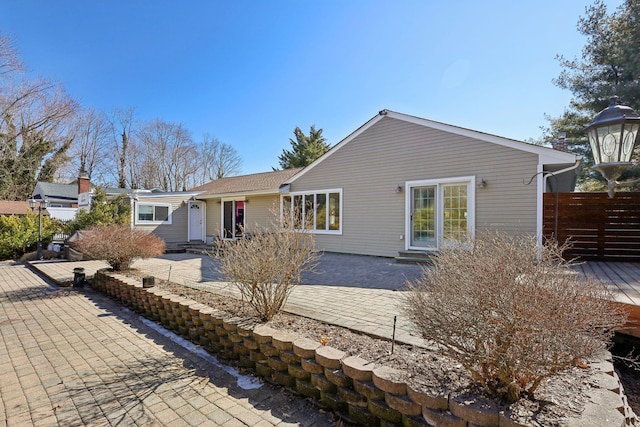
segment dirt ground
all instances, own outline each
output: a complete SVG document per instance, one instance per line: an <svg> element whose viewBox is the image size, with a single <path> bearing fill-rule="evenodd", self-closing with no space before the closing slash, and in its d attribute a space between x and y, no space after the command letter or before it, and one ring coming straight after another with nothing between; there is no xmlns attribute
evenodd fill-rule
<svg viewBox="0 0 640 427"><path fill-rule="evenodd" d="M277 329L295 332L299 335L328 345L352 355L383 365L406 371L408 375L408 381L414 387L439 394L470 395L488 400L482 389L476 386L467 372L460 364L439 355L432 350L395 343L303 317L282 313L266 324ZM511 405L497 405L502 409L510 411L516 419L529 425L538 426L560 425L562 418L576 416L581 412L586 401L586 392L590 387L590 369L574 367L566 370L560 375L544 381L536 392L535 399L522 399ZM238 300L172 283L156 280L156 286L227 312L232 316L251 317L249 310ZM636 370L621 374L627 392L631 394L630 401L637 405L640 390L640 376ZM639 411L636 405L633 411Z"/></svg>

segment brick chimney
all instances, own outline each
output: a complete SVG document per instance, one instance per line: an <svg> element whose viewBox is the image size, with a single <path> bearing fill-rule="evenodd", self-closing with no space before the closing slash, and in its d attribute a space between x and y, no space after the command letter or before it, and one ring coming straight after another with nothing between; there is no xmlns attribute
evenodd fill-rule
<svg viewBox="0 0 640 427"><path fill-rule="evenodd" d="M90 192L91 184L90 185L90 180L88 174L84 171L80 171L77 181L78 189L78 194L86 193Z"/></svg>
<svg viewBox="0 0 640 427"><path fill-rule="evenodd" d="M568 152L568 142L566 138L566 132L561 132L558 134L558 138L552 141L552 145L553 149L565 152Z"/></svg>

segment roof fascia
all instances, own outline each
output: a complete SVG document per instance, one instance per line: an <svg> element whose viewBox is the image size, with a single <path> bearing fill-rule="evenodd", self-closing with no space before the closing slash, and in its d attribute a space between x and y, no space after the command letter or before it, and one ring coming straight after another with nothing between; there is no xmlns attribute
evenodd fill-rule
<svg viewBox="0 0 640 427"><path fill-rule="evenodd" d="M419 125L470 138L503 146L538 155L540 164L571 164L580 158L580 156L551 149L551 148L539 146L520 141L489 134L460 127L405 114L387 110L382 111L330 149L329 151L295 175L286 183L292 183L314 168L318 164L381 120L386 117L392 118Z"/></svg>
<svg viewBox="0 0 640 427"><path fill-rule="evenodd" d="M208 199L215 199L219 198L238 197L250 196L265 195L279 195L279 190L258 190L254 191L245 191L229 193L223 193L203 194L197 198L205 200Z"/></svg>

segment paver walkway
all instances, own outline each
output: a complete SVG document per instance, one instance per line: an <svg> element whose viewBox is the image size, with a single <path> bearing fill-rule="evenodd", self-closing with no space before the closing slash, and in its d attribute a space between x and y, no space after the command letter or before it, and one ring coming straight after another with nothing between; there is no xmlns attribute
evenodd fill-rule
<svg viewBox="0 0 640 427"><path fill-rule="evenodd" d="M285 311L365 333L390 339L394 337L394 322L395 318L395 339L403 343L424 346L425 341L416 336L402 310L405 282L419 277L423 269L417 265L398 264L392 259L324 253L317 273L305 275L303 285L295 287L284 306ZM168 254L159 257L136 261L132 266L147 274L184 285L239 297L236 287L229 283L215 269L216 260L208 256L191 254ZM72 281L73 269L79 266L84 267L87 274L92 275L97 269L108 267L103 261L57 262L35 262L33 266L57 282Z"/></svg>
<svg viewBox="0 0 640 427"><path fill-rule="evenodd" d="M138 316L94 291L52 287L24 266L0 265L0 426L160 425L263 426L286 425L331 426L328 416L305 402L264 384L257 388L247 389L232 372L181 347L154 328L142 323Z"/></svg>

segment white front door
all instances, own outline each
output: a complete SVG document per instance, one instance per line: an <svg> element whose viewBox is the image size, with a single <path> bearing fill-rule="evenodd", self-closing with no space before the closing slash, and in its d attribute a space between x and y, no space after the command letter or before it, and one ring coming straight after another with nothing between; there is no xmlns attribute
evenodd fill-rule
<svg viewBox="0 0 640 427"><path fill-rule="evenodd" d="M205 214L204 216L205 205L203 202L197 201L189 201L188 207L189 209L189 222L188 241L197 240L205 241L204 226L204 222Z"/></svg>

